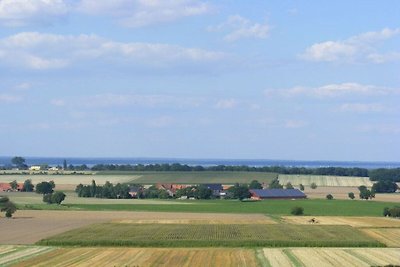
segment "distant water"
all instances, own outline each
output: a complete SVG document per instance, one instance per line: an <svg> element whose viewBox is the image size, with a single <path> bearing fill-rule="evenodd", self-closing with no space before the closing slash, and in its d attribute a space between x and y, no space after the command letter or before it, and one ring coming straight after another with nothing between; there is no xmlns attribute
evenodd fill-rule
<svg viewBox="0 0 400 267"><path fill-rule="evenodd" d="M356 167L369 169L382 168L400 168L400 162L374 162L352 161L307 161L285 160L273 160L229 159L195 159L173 158L81 158L77 157L71 158L41 157L25 157L26 161L26 164L31 165L47 164L51 166L62 166L64 158L67 160L67 164L78 165L85 164L90 167L96 164L147 164L178 163L190 165L212 166L219 165L242 165L258 167L267 166L303 167L313 168L324 167ZM0 166L9 165L11 161L11 157L0 157Z"/></svg>

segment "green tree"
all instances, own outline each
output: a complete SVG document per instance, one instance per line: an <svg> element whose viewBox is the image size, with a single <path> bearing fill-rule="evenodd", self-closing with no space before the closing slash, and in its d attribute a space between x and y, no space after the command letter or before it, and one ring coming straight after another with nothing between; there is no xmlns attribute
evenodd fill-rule
<svg viewBox="0 0 400 267"><path fill-rule="evenodd" d="M52 194L50 193L48 194L44 194L43 197L43 202L50 204L54 203L52 201Z"/></svg>
<svg viewBox="0 0 400 267"><path fill-rule="evenodd" d="M289 182L288 182L285 187L287 188L285 189L294 189L293 185Z"/></svg>
<svg viewBox="0 0 400 267"><path fill-rule="evenodd" d="M244 200L242 199L248 198L251 196L248 186L244 184L240 184L236 183L236 184L228 189L228 193L229 192L231 197L235 199Z"/></svg>
<svg viewBox="0 0 400 267"><path fill-rule="evenodd" d="M27 166L25 164L25 158L17 156L11 159L11 163L15 165L15 166L19 168L26 169Z"/></svg>
<svg viewBox="0 0 400 267"><path fill-rule="evenodd" d="M64 193L60 191L58 191L54 192L51 196L51 202L54 203L58 204L59 205L64 201L66 196L65 193Z"/></svg>
<svg viewBox="0 0 400 267"><path fill-rule="evenodd" d="M373 184L372 188L375 192L380 193L395 193L398 188L397 184L394 182L390 180L382 180Z"/></svg>
<svg viewBox="0 0 400 267"><path fill-rule="evenodd" d="M212 195L212 190L203 185L198 185L194 193L195 197L198 199L210 199Z"/></svg>
<svg viewBox="0 0 400 267"><path fill-rule="evenodd" d="M365 186L363 185L358 187L359 191L359 195L360 199L366 199L364 200L373 199L371 198L375 197L375 193L374 190L370 190Z"/></svg>
<svg viewBox="0 0 400 267"><path fill-rule="evenodd" d="M292 207L291 212L292 215L300 215L304 214L304 209L303 207L295 206L296 207Z"/></svg>
<svg viewBox="0 0 400 267"><path fill-rule="evenodd" d="M284 186L280 184L278 178L275 178L275 179L271 181L268 187L268 188L273 189L282 189L283 187Z"/></svg>
<svg viewBox="0 0 400 267"><path fill-rule="evenodd" d="M326 199L330 200L334 200L332 199L334 198L332 194L328 194L327 196L326 194Z"/></svg>
<svg viewBox="0 0 400 267"><path fill-rule="evenodd" d="M18 186L18 184L16 180L13 181L9 183L10 185L13 190L17 190Z"/></svg>
<svg viewBox="0 0 400 267"><path fill-rule="evenodd" d="M32 183L32 180L31 179L27 179L26 181L25 179L23 186L22 191L27 192L33 192L34 186Z"/></svg>
<svg viewBox="0 0 400 267"><path fill-rule="evenodd" d="M311 188L312 189L316 189L317 187L317 185L314 181L313 184L312 182L310 186Z"/></svg>
<svg viewBox="0 0 400 267"><path fill-rule="evenodd" d="M14 203L10 201L8 197L1 197L0 195L0 210L1 212L5 212L5 216L8 218L11 218L14 213L15 213L17 209Z"/></svg>
<svg viewBox="0 0 400 267"><path fill-rule="evenodd" d="M354 193L353 192L349 192L348 195L348 196L350 199L354 199L355 197Z"/></svg>
<svg viewBox="0 0 400 267"><path fill-rule="evenodd" d="M50 194L52 193L54 188L55 188L55 185L53 181L48 182L44 181L46 182L42 182L36 185L36 193L45 195L46 194Z"/></svg>
<svg viewBox="0 0 400 267"><path fill-rule="evenodd" d="M262 184L260 183L256 180L252 180L250 184L249 185L249 189L262 189Z"/></svg>
<svg viewBox="0 0 400 267"><path fill-rule="evenodd" d="M90 189L90 193L91 197L95 197L97 192L96 193L97 186L95 180L92 180L91 186Z"/></svg>
<svg viewBox="0 0 400 267"><path fill-rule="evenodd" d="M303 184L299 184L299 187L301 191L304 191L305 189Z"/></svg>

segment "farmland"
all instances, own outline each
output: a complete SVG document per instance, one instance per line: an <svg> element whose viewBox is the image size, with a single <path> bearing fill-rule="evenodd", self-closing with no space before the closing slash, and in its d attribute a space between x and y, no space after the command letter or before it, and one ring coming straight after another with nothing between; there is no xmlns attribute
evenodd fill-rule
<svg viewBox="0 0 400 267"><path fill-rule="evenodd" d="M372 237L390 247L400 247L400 228L366 228L368 229L363 229L363 233L364 232Z"/></svg>
<svg viewBox="0 0 400 267"><path fill-rule="evenodd" d="M38 244L56 246L127 246L150 247L261 247L270 246L274 247L291 246L358 247L376 247L383 246L379 242L349 226L313 226L282 224L163 224L127 224L103 223L73 230L42 240Z"/></svg>
<svg viewBox="0 0 400 267"><path fill-rule="evenodd" d="M315 219L318 225L347 225L358 228L364 227L395 228L400 228L400 220L392 218L384 217L356 217L334 216L316 216L318 217L310 216L283 216L282 218L285 222L295 224L305 224L310 225L310 219Z"/></svg>
<svg viewBox="0 0 400 267"><path fill-rule="evenodd" d="M276 249L267 248L263 250L265 258L264 263L265 266L331 266L335 267L350 266L382 266L391 264L396 265L400 265L400 249L384 249L376 248L372 249L368 248L298 248Z"/></svg>
<svg viewBox="0 0 400 267"><path fill-rule="evenodd" d="M357 187L363 185L370 187L373 183L369 179L368 177L361 177L339 176L313 175L291 175L279 174L279 180L281 184L285 184L288 182L292 183L292 185L297 185L302 184L305 186L309 186L314 182L317 186L332 187Z"/></svg>

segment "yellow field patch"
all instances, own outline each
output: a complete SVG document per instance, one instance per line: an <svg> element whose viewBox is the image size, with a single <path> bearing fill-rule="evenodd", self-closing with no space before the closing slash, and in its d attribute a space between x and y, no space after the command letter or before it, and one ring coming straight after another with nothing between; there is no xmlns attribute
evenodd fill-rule
<svg viewBox="0 0 400 267"><path fill-rule="evenodd" d="M302 183L305 186L310 186L313 182L318 186L339 187L337 186L353 187L357 187L363 185L370 187L373 183L369 179L369 177L361 177L339 176L317 175L293 175L279 174L279 180L281 184L285 184L289 182L293 185L297 186Z"/></svg>
<svg viewBox="0 0 400 267"><path fill-rule="evenodd" d="M308 266L317 267L322 266L326 267L361 266L382 266L391 264L396 265L400 265L400 249L378 248L284 248L280 249L270 248L263 249L265 258L266 266Z"/></svg>
<svg viewBox="0 0 400 267"><path fill-rule="evenodd" d="M21 259L33 257L49 251L53 249L54 248L47 247L41 246L43 247L35 246L0 246L0 266L7 266Z"/></svg>
<svg viewBox="0 0 400 267"><path fill-rule="evenodd" d="M295 224L320 225L348 225L354 227L400 227L400 220L392 218L382 217L355 217L333 216L282 216L283 220L288 223ZM313 224L311 221L313 218L315 221Z"/></svg>
<svg viewBox="0 0 400 267"><path fill-rule="evenodd" d="M193 267L214 266L257 266L255 251L250 249L237 249L233 248L229 249L222 248L188 249L183 248L177 249L147 248L61 248L42 255L37 257L22 261L14 266L60 266L138 266L142 267L147 266L189 266Z"/></svg>
<svg viewBox="0 0 400 267"><path fill-rule="evenodd" d="M375 228L370 229L362 229L362 231L377 240L381 242L390 247L400 247L400 228ZM400 254L399 257L400 259Z"/></svg>

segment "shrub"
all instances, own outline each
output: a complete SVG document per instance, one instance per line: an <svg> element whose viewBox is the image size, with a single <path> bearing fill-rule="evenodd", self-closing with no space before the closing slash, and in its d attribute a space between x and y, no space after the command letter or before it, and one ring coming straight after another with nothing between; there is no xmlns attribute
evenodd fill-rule
<svg viewBox="0 0 400 267"><path fill-rule="evenodd" d="M354 193L353 192L349 192L348 195L348 196L350 199L354 199L355 197Z"/></svg>
<svg viewBox="0 0 400 267"><path fill-rule="evenodd" d="M387 207L385 207L383 211L383 216L386 216L384 217L390 216L389 208Z"/></svg>
<svg viewBox="0 0 400 267"><path fill-rule="evenodd" d="M312 182L310 186L312 189L316 189L317 188L317 184L313 182L313 184Z"/></svg>
<svg viewBox="0 0 400 267"><path fill-rule="evenodd" d="M289 182L286 184L286 189L294 189L293 185Z"/></svg>
<svg viewBox="0 0 400 267"><path fill-rule="evenodd" d="M392 217L396 217L396 218L400 217L400 207L394 207L390 209L389 210L389 216Z"/></svg>
<svg viewBox="0 0 400 267"><path fill-rule="evenodd" d="M299 187L301 191L304 191L305 189L303 184L300 184Z"/></svg>
<svg viewBox="0 0 400 267"><path fill-rule="evenodd" d="M296 215L302 215L304 213L304 209L303 207L295 206L297 207L293 207L291 211L291 214Z"/></svg>
<svg viewBox="0 0 400 267"><path fill-rule="evenodd" d="M326 199L331 200L334 198L332 194L328 194L327 196L326 194Z"/></svg>

